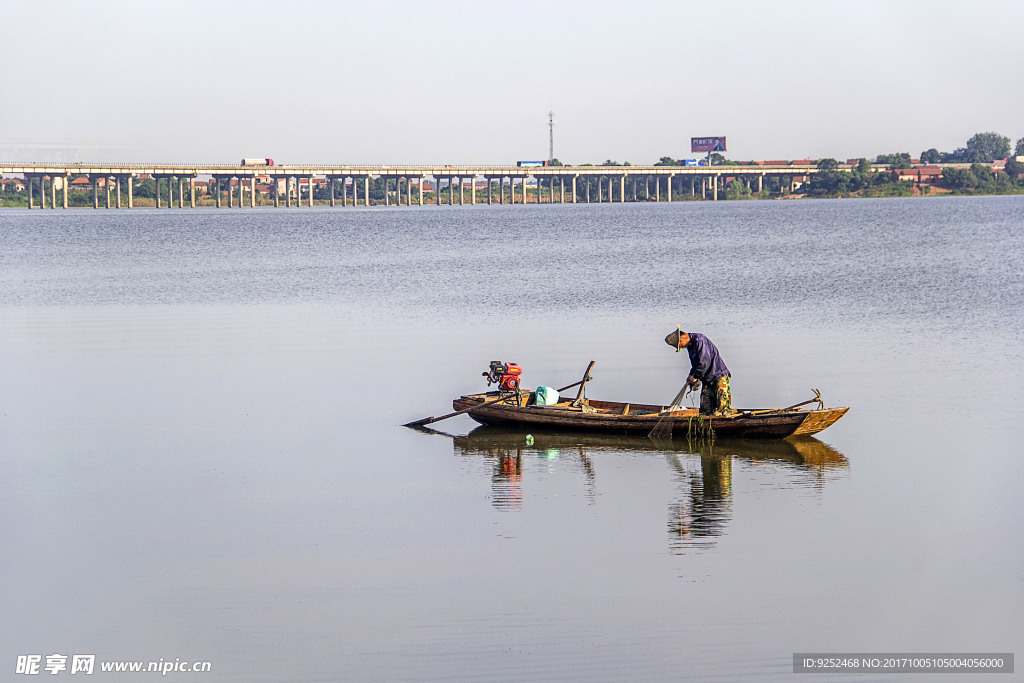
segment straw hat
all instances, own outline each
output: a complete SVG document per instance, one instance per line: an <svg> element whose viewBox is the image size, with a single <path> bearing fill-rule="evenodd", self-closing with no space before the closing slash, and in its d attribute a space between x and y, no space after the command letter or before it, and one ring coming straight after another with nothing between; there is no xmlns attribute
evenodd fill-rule
<svg viewBox="0 0 1024 683"><path fill-rule="evenodd" d="M665 342L669 345L675 348L677 353L681 350L680 341L683 334L679 325L678 324L676 330L665 337Z"/></svg>

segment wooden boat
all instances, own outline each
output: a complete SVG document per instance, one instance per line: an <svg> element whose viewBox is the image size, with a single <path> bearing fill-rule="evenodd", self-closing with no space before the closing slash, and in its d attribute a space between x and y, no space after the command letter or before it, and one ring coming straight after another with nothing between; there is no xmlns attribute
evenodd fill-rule
<svg viewBox="0 0 1024 683"><path fill-rule="evenodd" d="M605 401L582 398L560 400L556 405L530 405L531 392L523 390L515 393L509 391L503 401L499 392L464 395L452 401L456 411L466 410L468 415L481 424L500 426L519 426L540 429L647 435L658 426L658 433L674 436L705 437L712 431L715 437L760 438L780 438L812 435L822 431L837 421L848 411L849 407L824 408L819 399L817 408L798 408L738 410L730 416L701 416L696 409L682 409L665 414L666 406Z"/></svg>

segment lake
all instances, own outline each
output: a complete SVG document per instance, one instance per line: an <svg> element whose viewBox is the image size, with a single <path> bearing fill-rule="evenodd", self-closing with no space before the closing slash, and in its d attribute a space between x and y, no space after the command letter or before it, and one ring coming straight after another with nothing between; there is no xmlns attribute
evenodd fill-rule
<svg viewBox="0 0 1024 683"><path fill-rule="evenodd" d="M101 661L211 662L208 674L169 673L176 680L259 681L414 680L805 680L793 672L793 653L1007 653L1024 641L1023 459L1024 197L517 206L0 212L0 531L1 667L13 667L20 655L95 654L97 679L127 680L124 674L100 672ZM451 410L451 398L487 389L482 373L496 359L522 364L524 387L570 385L596 360L588 397L667 404L683 384L689 362L662 341L678 325L711 337L731 369L734 406L775 407L807 400L817 388L828 406L851 406L845 418L810 442L653 443L650 439L526 433L479 428L465 415L435 425L443 434L420 433L398 425Z"/></svg>

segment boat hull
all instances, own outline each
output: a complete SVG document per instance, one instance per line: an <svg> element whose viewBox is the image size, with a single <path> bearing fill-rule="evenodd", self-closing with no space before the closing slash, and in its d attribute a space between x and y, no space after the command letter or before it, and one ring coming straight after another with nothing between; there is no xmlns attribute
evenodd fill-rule
<svg viewBox="0 0 1024 683"><path fill-rule="evenodd" d="M665 418L661 413L663 406L588 400L583 407L574 407L567 403L550 406L535 406L501 402L472 407L498 397L495 392L463 396L453 401L454 410L470 409L468 415L481 424L498 426L629 434L649 434L661 423L658 431L675 436L699 436L711 429L716 437L759 438L778 438L817 434L833 424L850 409L845 407L813 410L739 411L730 416L700 416L692 409L678 411ZM528 401L529 392L523 392L523 402Z"/></svg>

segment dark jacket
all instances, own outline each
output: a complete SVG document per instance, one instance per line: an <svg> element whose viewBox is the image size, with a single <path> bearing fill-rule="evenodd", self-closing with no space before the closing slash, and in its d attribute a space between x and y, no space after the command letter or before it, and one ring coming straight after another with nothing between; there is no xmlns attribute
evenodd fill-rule
<svg viewBox="0 0 1024 683"><path fill-rule="evenodd" d="M714 344L703 334L695 333L688 333L690 337L690 342L686 348L691 362L691 370L689 374L705 384L715 381L726 375L731 374Z"/></svg>

